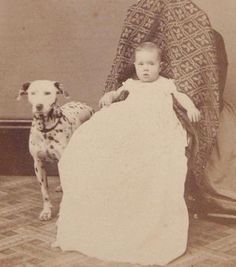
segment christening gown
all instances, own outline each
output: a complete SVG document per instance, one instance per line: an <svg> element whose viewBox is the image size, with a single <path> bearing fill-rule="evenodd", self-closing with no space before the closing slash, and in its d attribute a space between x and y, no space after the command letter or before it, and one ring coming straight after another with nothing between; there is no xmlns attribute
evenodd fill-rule
<svg viewBox="0 0 236 267"><path fill-rule="evenodd" d="M172 106L172 95L177 91L173 81L160 76L156 81L150 82L128 79L119 90L124 89L129 91L129 95L125 101L115 103L98 111L92 118L76 130L59 163L60 178L63 190L63 197L60 207L60 213L57 225L57 233L55 245L64 250L76 250L91 257L111 261L144 264L166 264L184 253L186 248L188 229L188 214L184 198L184 186L187 166L185 156L186 134L176 116Z"/></svg>

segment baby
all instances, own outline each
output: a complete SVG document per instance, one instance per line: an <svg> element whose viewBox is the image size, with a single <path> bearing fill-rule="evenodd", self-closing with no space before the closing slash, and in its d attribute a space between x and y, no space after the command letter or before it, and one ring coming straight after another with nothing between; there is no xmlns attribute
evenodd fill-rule
<svg viewBox="0 0 236 267"><path fill-rule="evenodd" d="M95 115L75 131L59 163L59 169L64 193L60 211L57 234L57 245L66 250L76 250L90 256L111 261L135 263L164 265L183 254L186 250L188 235L188 212L184 198L184 189L187 170L187 160L185 156L186 132L181 125L173 109L172 93L186 110L190 119L194 122L200 118L200 112L188 96L177 91L176 87L173 81L159 75L161 67L161 51L155 44L148 42L138 46L135 52L135 67L138 80L129 79L117 90L105 94L100 101L100 107L108 106L93 114ZM119 101L122 97L126 101Z"/></svg>
<svg viewBox="0 0 236 267"><path fill-rule="evenodd" d="M161 59L161 49L155 44L151 42L144 42L138 46L135 50L135 59L134 63L136 74L138 78L141 83L151 83L157 81L161 77L160 72L162 64ZM186 109L189 119L193 122L197 122L200 117L200 112L195 106L191 99L185 94L177 91L176 86L172 93L173 93L175 97L182 106ZM125 94L126 98L128 94L124 88L123 86L116 91L111 91L107 93L100 99L99 104L100 107L108 106L114 102L119 101Z"/></svg>

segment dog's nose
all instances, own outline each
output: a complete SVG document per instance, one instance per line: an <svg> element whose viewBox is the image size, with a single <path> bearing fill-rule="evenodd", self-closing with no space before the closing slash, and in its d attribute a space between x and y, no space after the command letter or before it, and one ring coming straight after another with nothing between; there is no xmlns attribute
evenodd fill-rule
<svg viewBox="0 0 236 267"><path fill-rule="evenodd" d="M37 104L36 107L37 111L42 111L43 107L43 104Z"/></svg>

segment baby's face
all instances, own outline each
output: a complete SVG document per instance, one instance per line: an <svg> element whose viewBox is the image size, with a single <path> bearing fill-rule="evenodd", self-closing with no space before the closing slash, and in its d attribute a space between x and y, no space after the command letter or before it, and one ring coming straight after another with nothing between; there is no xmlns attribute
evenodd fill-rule
<svg viewBox="0 0 236 267"><path fill-rule="evenodd" d="M158 53L159 52L153 49L151 50L143 50L136 52L134 66L135 64L136 73L140 81L145 82L151 82L157 80L159 76L160 68L160 58Z"/></svg>

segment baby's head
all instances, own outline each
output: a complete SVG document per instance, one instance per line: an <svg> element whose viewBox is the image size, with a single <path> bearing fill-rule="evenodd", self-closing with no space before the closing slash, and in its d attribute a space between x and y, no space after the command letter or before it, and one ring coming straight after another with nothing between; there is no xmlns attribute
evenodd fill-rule
<svg viewBox="0 0 236 267"><path fill-rule="evenodd" d="M159 76L161 60L161 49L155 44L151 42L144 42L139 45L135 50L135 55L134 62L136 73L140 81L145 82L151 82L157 80Z"/></svg>

